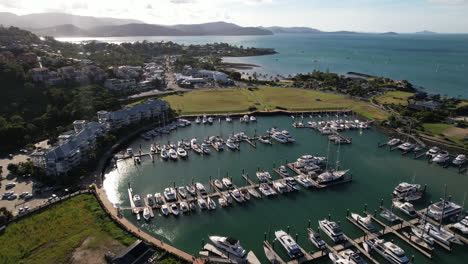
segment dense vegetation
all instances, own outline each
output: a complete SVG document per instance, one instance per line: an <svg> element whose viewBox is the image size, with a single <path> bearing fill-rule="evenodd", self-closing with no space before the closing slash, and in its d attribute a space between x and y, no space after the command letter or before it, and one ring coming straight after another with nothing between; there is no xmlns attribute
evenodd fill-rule
<svg viewBox="0 0 468 264"><path fill-rule="evenodd" d="M82 86L49 87L42 85L35 85L29 81L24 65L0 62L0 80L2 80L0 102L0 151L10 150L22 145L48 138L55 138L57 134L68 130L72 122L77 119L94 119L97 111L105 109L118 109L120 105L116 97L108 90L98 85Z"/></svg>
<svg viewBox="0 0 468 264"><path fill-rule="evenodd" d="M34 34L28 31L20 29L16 27L5 27L1 25L0 26L0 43L4 45L8 45L19 41L24 44L40 43L40 39Z"/></svg>
<svg viewBox="0 0 468 264"><path fill-rule="evenodd" d="M120 228L106 215L93 195L81 195L55 205L47 210L27 217L9 225L2 235L0 242L0 263L67 263L72 253L83 241L86 237L93 237L96 243L92 243L97 246L103 243L107 243L112 240L116 240L125 245L129 245L135 241L135 238Z"/></svg>

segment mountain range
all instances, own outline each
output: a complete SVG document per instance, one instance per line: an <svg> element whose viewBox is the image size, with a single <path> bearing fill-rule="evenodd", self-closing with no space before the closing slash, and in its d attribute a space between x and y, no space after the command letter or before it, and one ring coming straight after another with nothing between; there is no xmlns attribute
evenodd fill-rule
<svg viewBox="0 0 468 264"><path fill-rule="evenodd" d="M308 27L243 27L235 24L223 22L217 22L198 24L164 25L152 24L148 24L138 20L132 19L122 19L103 17L80 16L76 15L60 13L43 13L24 15L20 16L12 13L4 12L0 12L0 25L7 26L14 26L28 30L38 35L44 35L58 37L109 37L132 36L200 36L211 35L230 36L253 35L292 34L315 34L319 33L336 34L355 34L358 32L348 31L342 31L328 32ZM397 33L392 32L382 33L383 35L396 35ZM424 31L419 34L429 34L429 31Z"/></svg>

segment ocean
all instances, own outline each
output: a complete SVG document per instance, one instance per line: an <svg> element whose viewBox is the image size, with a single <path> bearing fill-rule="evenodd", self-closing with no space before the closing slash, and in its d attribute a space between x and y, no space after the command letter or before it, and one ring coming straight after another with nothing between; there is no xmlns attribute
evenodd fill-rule
<svg viewBox="0 0 468 264"><path fill-rule="evenodd" d="M279 53L274 55L250 57L224 58L224 61L254 64L260 66L250 70L240 70L244 72L256 72L276 77L278 75L285 76L309 72L315 70L335 72L340 74L344 74L351 71L409 81L430 93L437 93L444 96L468 98L468 34L435 34L431 35L417 34L384 35L374 34L277 34L268 36L198 36L176 37L120 37L98 38L57 38L62 41L77 42L93 39L116 43L142 41L172 41L183 44L201 44L219 42L226 42L237 46L275 48Z"/></svg>

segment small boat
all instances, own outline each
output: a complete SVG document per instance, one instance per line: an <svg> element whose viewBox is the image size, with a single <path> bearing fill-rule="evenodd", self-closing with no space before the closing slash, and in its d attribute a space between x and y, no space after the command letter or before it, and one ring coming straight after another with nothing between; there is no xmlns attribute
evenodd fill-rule
<svg viewBox="0 0 468 264"><path fill-rule="evenodd" d="M126 152L127 156L132 157L133 155L133 149L131 148L127 148Z"/></svg>
<svg viewBox="0 0 468 264"><path fill-rule="evenodd" d="M402 202L394 200L393 202L393 206L397 208L406 214L412 217L415 217L416 215L416 211L411 203L407 202Z"/></svg>
<svg viewBox="0 0 468 264"><path fill-rule="evenodd" d="M452 162L453 164L457 166L461 166L461 165L465 164L466 160L466 156L462 154L458 154L460 155L457 155L455 159Z"/></svg>
<svg viewBox="0 0 468 264"><path fill-rule="evenodd" d="M388 146L395 146L399 144L400 142L401 144L401 140L397 138L394 138L390 139L387 143Z"/></svg>
<svg viewBox="0 0 468 264"><path fill-rule="evenodd" d="M233 200L231 196L228 192L227 192L223 194L223 198L227 201L228 204L232 204Z"/></svg>
<svg viewBox="0 0 468 264"><path fill-rule="evenodd" d="M188 155L186 150L182 147L178 147L177 150L177 155L181 157L182 158L186 158L187 156Z"/></svg>
<svg viewBox="0 0 468 264"><path fill-rule="evenodd" d="M184 199L186 199L187 195L187 191L186 188L182 187L178 187L178 189L177 189L180 196Z"/></svg>
<svg viewBox="0 0 468 264"><path fill-rule="evenodd" d="M180 203L180 209L182 212L183 213L187 213L189 210L190 209L188 204L186 204L188 203L184 201Z"/></svg>
<svg viewBox="0 0 468 264"><path fill-rule="evenodd" d="M153 207L155 205L155 201L152 194L147 194L147 196L148 206Z"/></svg>
<svg viewBox="0 0 468 264"><path fill-rule="evenodd" d="M283 166L280 166L278 170L279 170L280 173L286 176L290 175L289 174L287 169L286 166L282 165Z"/></svg>
<svg viewBox="0 0 468 264"><path fill-rule="evenodd" d="M230 179L228 178L223 178L222 181L223 185L229 190L233 188L233 185Z"/></svg>
<svg viewBox="0 0 468 264"><path fill-rule="evenodd" d="M230 193L232 197L236 202L240 203L244 202L244 200L239 190L237 189L235 189Z"/></svg>
<svg viewBox="0 0 468 264"><path fill-rule="evenodd" d="M140 196L138 195L134 195L133 198L133 202L136 207L142 207L143 205L143 203Z"/></svg>
<svg viewBox="0 0 468 264"><path fill-rule="evenodd" d="M201 148L204 154L210 154L211 151L210 150L207 144L203 143L202 142Z"/></svg>
<svg viewBox="0 0 468 264"><path fill-rule="evenodd" d="M432 160L432 162L439 163L444 163L450 159L450 156L448 152L446 151L440 151Z"/></svg>
<svg viewBox="0 0 468 264"><path fill-rule="evenodd" d="M343 233L339 225L335 222L325 219L319 221L319 227L335 242L337 242L345 240L344 234Z"/></svg>
<svg viewBox="0 0 468 264"><path fill-rule="evenodd" d="M141 160L140 157L135 157L134 159L136 164L141 164Z"/></svg>
<svg viewBox="0 0 468 264"><path fill-rule="evenodd" d="M207 199L208 207L209 210L215 210L216 208L216 204L214 200L212 198L208 197Z"/></svg>
<svg viewBox="0 0 468 264"><path fill-rule="evenodd" d="M238 148L236 144L230 139L229 138L226 142L226 146L231 149L234 150L236 150Z"/></svg>
<svg viewBox="0 0 468 264"><path fill-rule="evenodd" d="M218 199L218 203L219 203L221 207L227 207L229 205L227 201L224 197L219 197Z"/></svg>
<svg viewBox="0 0 468 264"><path fill-rule="evenodd" d="M178 216L179 214L179 209L177 204L175 203L173 203L170 207L171 211L174 216Z"/></svg>
<svg viewBox="0 0 468 264"><path fill-rule="evenodd" d="M248 188L247 190L250 194L252 196L256 198L261 198L261 195L253 188Z"/></svg>
<svg viewBox="0 0 468 264"><path fill-rule="evenodd" d="M258 140L262 143L266 144L270 144L271 146L272 142L266 137L259 137Z"/></svg>
<svg viewBox="0 0 468 264"><path fill-rule="evenodd" d="M375 228L373 224L372 225L372 220L370 215L363 217L358 214L354 213L351 213L351 217L361 226L367 230L371 232L375 231Z"/></svg>
<svg viewBox="0 0 468 264"><path fill-rule="evenodd" d="M198 182L195 185L196 189L200 192L201 195L206 195L207 193L206 189L204 185Z"/></svg>
<svg viewBox="0 0 468 264"><path fill-rule="evenodd" d="M380 216L381 216L385 219L390 222L394 222L400 219L399 218L399 217L391 211L387 209L383 209L380 214Z"/></svg>
<svg viewBox="0 0 468 264"><path fill-rule="evenodd" d="M281 130L281 134L286 138L287 142L294 142L295 140L292 136L287 130L283 130L282 132Z"/></svg>
<svg viewBox="0 0 468 264"><path fill-rule="evenodd" d="M312 230L313 229L308 229L309 236L309 240L319 249L324 250L326 247L325 241L322 239L319 233Z"/></svg>
<svg viewBox="0 0 468 264"><path fill-rule="evenodd" d="M221 190L223 189L223 185L221 181L219 179L215 179L214 182L213 182L216 187Z"/></svg>
<svg viewBox="0 0 468 264"><path fill-rule="evenodd" d="M200 198L196 200L198 201L197 202L200 209L203 210L208 209L208 205L205 199L201 198Z"/></svg>
<svg viewBox="0 0 468 264"><path fill-rule="evenodd" d="M213 118L212 117L208 117L208 119L207 120L209 124L213 124Z"/></svg>
<svg viewBox="0 0 468 264"><path fill-rule="evenodd" d="M408 142L406 142L398 146L398 149L403 150L401 151L407 152L413 149L414 149L415 145Z"/></svg>
<svg viewBox="0 0 468 264"><path fill-rule="evenodd" d="M178 159L178 157L177 153L175 149L171 148L169 151L169 155L171 159L176 160Z"/></svg>
<svg viewBox="0 0 468 264"><path fill-rule="evenodd" d="M440 149L439 148L435 146L435 147L430 148L425 154L429 157L432 158L436 157L440 151Z"/></svg>
<svg viewBox="0 0 468 264"><path fill-rule="evenodd" d="M200 124L201 122L201 120L199 116L198 115L195 121L196 124Z"/></svg>
<svg viewBox="0 0 468 264"><path fill-rule="evenodd" d="M143 211L143 218L147 221L149 221L150 217L151 217L150 212L148 207L145 207Z"/></svg>
<svg viewBox="0 0 468 264"><path fill-rule="evenodd" d="M277 194L268 184L264 183L260 184L259 188L258 188L261 193L265 196L269 197L270 196L276 195Z"/></svg>
<svg viewBox="0 0 468 264"><path fill-rule="evenodd" d="M162 149L160 155L162 159L167 160L169 157L168 152L164 149Z"/></svg>
<svg viewBox="0 0 468 264"><path fill-rule="evenodd" d="M250 195L248 191L247 190L243 190L242 189L241 194L245 201L251 200L250 199Z"/></svg>
<svg viewBox="0 0 468 264"><path fill-rule="evenodd" d="M161 210L162 215L167 216L168 216L170 212L169 213L169 209L167 205L165 204L164 203L161 207L160 212Z"/></svg>
<svg viewBox="0 0 468 264"><path fill-rule="evenodd" d="M291 236L282 230L280 230L275 232L276 241L277 239L285 249L286 250L289 257L295 259L293 258L298 258L303 256L303 251L302 249Z"/></svg>
<svg viewBox="0 0 468 264"><path fill-rule="evenodd" d="M161 194L159 193L155 193L154 198L156 203L159 204L163 204L164 202Z"/></svg>
<svg viewBox="0 0 468 264"><path fill-rule="evenodd" d="M247 254L246 250L241 247L240 242L236 239L229 237L214 236L210 236L209 238L215 245L217 247L225 251L238 257L242 258Z"/></svg>
<svg viewBox="0 0 468 264"><path fill-rule="evenodd" d="M255 116L250 116L250 122L256 122L257 120Z"/></svg>
<svg viewBox="0 0 468 264"><path fill-rule="evenodd" d="M187 191L190 195L194 197L195 195L196 197L196 187L193 185L188 185L185 187Z"/></svg>
<svg viewBox="0 0 468 264"><path fill-rule="evenodd" d="M229 116L226 116L226 120L225 118L226 122L230 123L232 120L233 119Z"/></svg>
<svg viewBox="0 0 468 264"><path fill-rule="evenodd" d="M203 115L202 120L202 124L206 124L208 122L207 117L206 115Z"/></svg>
<svg viewBox="0 0 468 264"><path fill-rule="evenodd" d="M151 144L150 149L150 151L153 155L156 151L156 148L154 144Z"/></svg>

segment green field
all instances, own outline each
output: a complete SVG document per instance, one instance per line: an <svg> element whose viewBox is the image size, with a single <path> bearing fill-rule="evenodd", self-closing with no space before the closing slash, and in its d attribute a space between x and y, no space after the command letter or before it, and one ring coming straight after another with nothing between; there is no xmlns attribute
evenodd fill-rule
<svg viewBox="0 0 468 264"><path fill-rule="evenodd" d="M392 91L384 94L380 96L376 97L377 102L381 104L389 104L406 105L408 104L407 99L413 95L414 95L414 93L399 91Z"/></svg>
<svg viewBox="0 0 468 264"><path fill-rule="evenodd" d="M87 247L98 247L111 242L122 244L126 246L134 242L137 239L120 228L111 220L103 210L94 196L89 194L83 194L54 205L42 212L34 214L9 225L0 237L0 263L30 263L34 264L59 263L69 263L69 260L75 249L79 247L86 238L92 237L93 241Z"/></svg>
<svg viewBox="0 0 468 264"><path fill-rule="evenodd" d="M442 134L443 131L449 128L453 127L453 125L452 124L438 123L424 123L423 126L426 132L429 132L436 135Z"/></svg>
<svg viewBox="0 0 468 264"><path fill-rule="evenodd" d="M293 88L287 88L262 86L258 88L248 88L230 89L199 91L190 92L179 95L171 95L161 98L170 104L173 109L183 114L236 113L249 111L249 107L264 111L269 111L281 108L293 111L328 110L339 109L351 109L362 114L368 118L381 119L385 119L388 115L379 109L371 106L367 103L350 99L343 95L316 91Z"/></svg>

